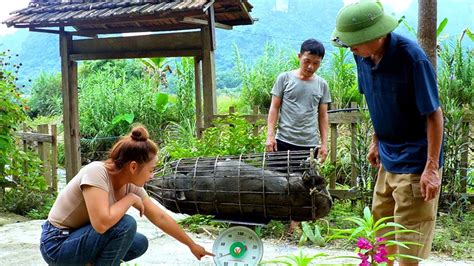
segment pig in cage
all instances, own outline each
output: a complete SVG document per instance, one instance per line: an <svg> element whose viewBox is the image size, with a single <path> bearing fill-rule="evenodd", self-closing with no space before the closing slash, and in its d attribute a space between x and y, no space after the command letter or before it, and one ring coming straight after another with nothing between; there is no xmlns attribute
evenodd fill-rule
<svg viewBox="0 0 474 266"><path fill-rule="evenodd" d="M156 172L155 177L144 186L150 196L157 200L168 209L176 213L214 215L216 219L233 221L266 223L270 220L313 220L326 216L329 212L332 205L332 199L326 187L328 182L318 174L318 162L312 157L313 151L292 151L251 154L236 156L226 156L187 158L167 163Z"/></svg>

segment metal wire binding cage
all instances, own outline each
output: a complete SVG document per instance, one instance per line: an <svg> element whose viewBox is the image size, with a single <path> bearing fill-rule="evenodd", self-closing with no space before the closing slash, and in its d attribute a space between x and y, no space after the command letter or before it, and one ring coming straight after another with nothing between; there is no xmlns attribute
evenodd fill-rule
<svg viewBox="0 0 474 266"><path fill-rule="evenodd" d="M326 188L327 182L318 174L316 161L311 155L312 151L289 151L232 156L225 156L190 158L182 159L168 163L157 171L154 178L146 183L145 188L149 194L168 209L177 213L212 215L219 219L249 222L267 222L271 219L276 220L313 220L327 215L332 205L332 200Z"/></svg>

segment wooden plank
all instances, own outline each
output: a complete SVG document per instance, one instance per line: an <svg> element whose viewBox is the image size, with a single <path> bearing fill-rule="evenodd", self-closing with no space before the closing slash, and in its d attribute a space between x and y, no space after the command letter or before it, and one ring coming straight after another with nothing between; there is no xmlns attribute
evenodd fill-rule
<svg viewBox="0 0 474 266"><path fill-rule="evenodd" d="M196 119L196 136L201 139L202 132L201 130L203 126L202 115L202 81L201 58L195 55L194 60L194 65L195 87L195 97Z"/></svg>
<svg viewBox="0 0 474 266"><path fill-rule="evenodd" d="M331 144L330 151L330 158L331 164L335 166L336 165L337 157L337 143L338 133L337 124L330 124L330 129L331 139L330 146ZM330 188L333 189L336 187L336 176L335 171L330 177Z"/></svg>
<svg viewBox="0 0 474 266"><path fill-rule="evenodd" d="M76 54L71 54L70 59L74 61L89 60L96 60L115 59L138 58L143 58L166 57L186 57L201 56L201 50L176 50L178 51L171 50L167 51L161 50L156 50L154 51L146 51L124 52L118 52L98 53Z"/></svg>
<svg viewBox="0 0 474 266"><path fill-rule="evenodd" d="M51 177L50 160L48 150L49 152L49 147L48 143L38 142L38 154L43 164L42 171L42 173L45 178L46 183L50 188L52 182ZM37 130L40 133L44 134L48 134L49 132L48 125L44 124L40 125L38 125Z"/></svg>
<svg viewBox="0 0 474 266"><path fill-rule="evenodd" d="M216 106L216 89L215 66L214 52L212 49L211 44L211 37L210 28L207 26L203 26L201 30L202 38L201 36L202 44L202 59L203 81L203 95L204 117L204 127L207 128L211 126L213 116L215 115L217 107Z"/></svg>
<svg viewBox="0 0 474 266"><path fill-rule="evenodd" d="M24 151L27 151L27 142L37 142L52 143L53 141L52 135L39 133L25 132L15 132L15 136L16 135L23 141L23 145Z"/></svg>
<svg viewBox="0 0 474 266"><path fill-rule="evenodd" d="M201 50L202 46L201 38L201 34L198 30L192 32L159 34L138 36L101 38L97 39L90 39L74 40L72 43L72 49L69 54L99 54L130 53L139 51L143 52L152 51L166 51L189 50Z"/></svg>
<svg viewBox="0 0 474 266"><path fill-rule="evenodd" d="M330 124L342 124L357 123L361 121L361 114L358 112L340 112L336 113L329 113L328 115L328 119Z"/></svg>
<svg viewBox="0 0 474 266"><path fill-rule="evenodd" d="M260 109L259 111L259 106L253 106L253 114L254 116L258 116ZM259 131L259 127L254 124L253 129L253 135L256 136L258 135Z"/></svg>
<svg viewBox="0 0 474 266"><path fill-rule="evenodd" d="M136 33L159 32L169 31L186 30L194 30L201 27L199 25L193 24L160 25L152 26L148 26L143 24L137 23L133 23L134 26L126 26L120 27L114 26L107 29L79 29L76 31L69 31L68 33L72 35L83 36L102 35L106 34L127 33Z"/></svg>
<svg viewBox="0 0 474 266"><path fill-rule="evenodd" d="M350 125L351 139L351 182L351 187L356 187L357 185L357 180L358 170L354 162L356 161L356 125L355 123L351 123Z"/></svg>
<svg viewBox="0 0 474 266"><path fill-rule="evenodd" d="M69 53L72 43L72 37L68 35L62 34L60 37L60 46L61 64L62 80L63 112L64 134L65 157L66 177L67 182L69 182L79 170L81 165L79 129L78 101L77 80L77 63L70 60Z"/></svg>
<svg viewBox="0 0 474 266"><path fill-rule="evenodd" d="M58 187L57 168L58 155L57 136L57 126L55 125L51 125L52 144L51 145L51 171L52 187L53 191L58 191Z"/></svg>
<svg viewBox="0 0 474 266"><path fill-rule="evenodd" d="M352 199L358 199L362 197L362 195L361 193L357 191L353 191L342 189L329 189L328 191L333 198L336 198L341 200Z"/></svg>

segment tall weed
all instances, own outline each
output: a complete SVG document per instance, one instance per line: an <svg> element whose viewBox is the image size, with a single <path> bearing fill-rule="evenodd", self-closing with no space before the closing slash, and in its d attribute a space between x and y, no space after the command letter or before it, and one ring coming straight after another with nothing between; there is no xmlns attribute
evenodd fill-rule
<svg viewBox="0 0 474 266"><path fill-rule="evenodd" d="M247 109L241 112L249 112L253 106L258 106L263 112L267 112L270 106L271 100L271 90L278 75L283 72L298 68L299 67L298 58L296 57L297 53L290 54L289 52L279 48L274 44L267 43L264 48L264 51L261 57L257 58L254 64L245 63L241 57L237 46L234 45L236 61L236 71L240 76L242 81L241 85L242 89L241 94L241 101L247 104Z"/></svg>
<svg viewBox="0 0 474 266"><path fill-rule="evenodd" d="M101 68L85 66L85 75L79 79L79 95L80 129L83 139L81 143L84 155L89 159L102 159L105 153L116 140L118 136L126 134L129 130L132 123L139 122L147 127L153 139L158 140L162 138L164 129L169 122L177 120L175 108L170 103L169 96L156 88L154 80L150 77L136 72L136 68L126 65L118 60L115 66L111 63L103 64Z"/></svg>
<svg viewBox="0 0 474 266"><path fill-rule="evenodd" d="M350 102L357 102L360 106L362 103L362 96L359 92L356 78L355 65L356 64L349 62L352 57L352 53L347 49L338 48L333 52L331 54L329 71L327 70L322 73L322 75L328 82L332 98L332 102L338 104L340 109L350 107Z"/></svg>

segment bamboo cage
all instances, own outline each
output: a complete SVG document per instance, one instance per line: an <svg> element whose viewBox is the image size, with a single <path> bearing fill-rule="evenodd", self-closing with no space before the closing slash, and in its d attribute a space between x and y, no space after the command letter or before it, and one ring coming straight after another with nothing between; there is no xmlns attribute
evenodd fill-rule
<svg viewBox="0 0 474 266"><path fill-rule="evenodd" d="M319 175L317 169L318 164L312 155L315 152L309 151L292 151L252 154L236 156L225 156L186 158L168 163L157 171L154 178L147 183L145 187L149 194L169 210L180 213L193 214L214 215L216 219L247 222L267 222L271 219L276 220L313 220L326 216L332 205L331 197L326 189L327 183L325 179Z"/></svg>

